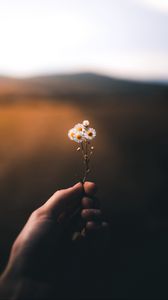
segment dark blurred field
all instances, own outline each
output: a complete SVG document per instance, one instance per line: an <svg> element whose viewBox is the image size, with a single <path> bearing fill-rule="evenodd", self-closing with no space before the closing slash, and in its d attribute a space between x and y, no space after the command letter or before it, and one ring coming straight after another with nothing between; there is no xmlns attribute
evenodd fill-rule
<svg viewBox="0 0 168 300"><path fill-rule="evenodd" d="M67 187L80 180L82 173L82 162L80 154L76 152L76 145L67 138L67 131L77 123L85 119L90 120L91 124L97 131L97 136L94 143L95 151L92 162L92 171L89 178L97 183L102 207L107 218L111 222L112 249L110 265L112 269L107 294L112 297L132 299L162 299L166 292L165 277L167 266L168 234L168 123L168 85L122 81L92 74L80 74L76 75L42 77L23 80L0 78L0 224L0 264L2 268L8 256L11 244L31 212L45 201L58 188Z"/></svg>

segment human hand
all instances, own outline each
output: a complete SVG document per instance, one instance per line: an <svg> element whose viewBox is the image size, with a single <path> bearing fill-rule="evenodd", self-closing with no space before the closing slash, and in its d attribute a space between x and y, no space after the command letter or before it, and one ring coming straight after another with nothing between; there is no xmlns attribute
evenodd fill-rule
<svg viewBox="0 0 168 300"><path fill-rule="evenodd" d="M86 249L91 249L91 244L97 243L97 236L102 236L102 232L107 231L107 223L101 223L101 212L98 208L95 200L93 197L95 193L95 184L87 182L83 185L79 183L70 188L58 191L43 205L33 212L25 226L14 243L12 249L8 264L0 280L2 286L7 287L7 294L6 299L10 299L14 296L13 293L16 293L15 297L21 299L31 298L40 299L44 296L48 295L54 287L58 290L62 280L69 277L70 265L74 269L76 256L75 248L81 255L84 251L85 258L87 253ZM84 229L75 241L71 240L72 235L71 224L74 228L74 223L76 216L75 212L83 208L81 215L84 221ZM80 256L78 262L84 257ZM35 295L33 288L34 286L36 290ZM75 230L81 230L75 226ZM75 273L72 271L71 275Z"/></svg>

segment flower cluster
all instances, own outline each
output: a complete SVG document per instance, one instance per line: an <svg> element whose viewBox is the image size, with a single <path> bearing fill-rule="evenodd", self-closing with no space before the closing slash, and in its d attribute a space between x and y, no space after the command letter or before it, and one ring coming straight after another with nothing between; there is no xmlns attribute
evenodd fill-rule
<svg viewBox="0 0 168 300"><path fill-rule="evenodd" d="M94 138L95 138L96 134L96 133L95 129L89 127L89 122L88 120L84 120L82 124L80 123L76 124L73 128L69 130L68 135L70 139L78 143L80 143L90 141Z"/></svg>
<svg viewBox="0 0 168 300"><path fill-rule="evenodd" d="M81 123L79 123L74 126L74 128L70 129L68 133L69 138L74 141L78 143L80 143L80 145L77 149L77 151L81 151L83 159L84 167L84 175L82 181L84 183L86 181L87 177L90 172L90 159L93 153L94 149L94 148L91 144L91 140L95 138L96 137L96 133L95 129L89 127L89 125L90 125L88 120L85 120Z"/></svg>

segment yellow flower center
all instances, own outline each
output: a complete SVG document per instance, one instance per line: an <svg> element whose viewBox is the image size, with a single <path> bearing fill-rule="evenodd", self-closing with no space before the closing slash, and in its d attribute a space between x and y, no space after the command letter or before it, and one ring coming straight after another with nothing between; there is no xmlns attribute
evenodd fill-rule
<svg viewBox="0 0 168 300"><path fill-rule="evenodd" d="M90 130L90 132L88 132L88 136L93 136L93 134Z"/></svg>
<svg viewBox="0 0 168 300"><path fill-rule="evenodd" d="M82 136L77 134L76 137L78 140L81 140Z"/></svg>
<svg viewBox="0 0 168 300"><path fill-rule="evenodd" d="M77 130L78 131L82 131L82 127L78 127Z"/></svg>

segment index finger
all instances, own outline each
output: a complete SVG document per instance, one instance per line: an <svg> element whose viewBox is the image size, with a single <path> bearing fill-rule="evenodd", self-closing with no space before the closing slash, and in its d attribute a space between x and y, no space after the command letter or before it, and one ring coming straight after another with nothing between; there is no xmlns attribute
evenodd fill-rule
<svg viewBox="0 0 168 300"><path fill-rule="evenodd" d="M79 203L80 206L81 199L84 193L82 183L78 183L72 187L65 189L60 190L53 194L49 200L43 205L43 209L48 213L54 214L54 216L58 217L60 213L64 212L65 211L71 207L73 207Z"/></svg>

